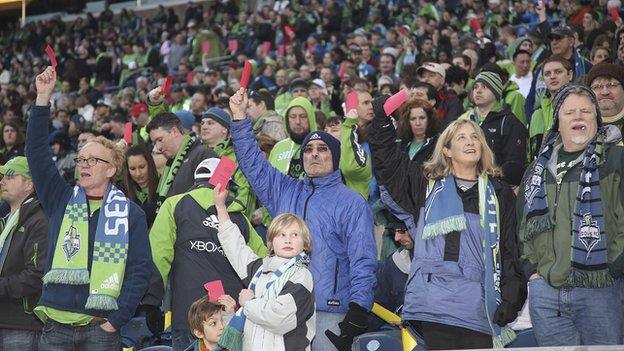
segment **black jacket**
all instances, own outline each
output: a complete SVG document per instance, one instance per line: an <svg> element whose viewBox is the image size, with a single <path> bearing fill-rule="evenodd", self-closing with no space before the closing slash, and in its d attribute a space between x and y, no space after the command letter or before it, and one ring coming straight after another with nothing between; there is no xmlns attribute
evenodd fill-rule
<svg viewBox="0 0 624 351"><path fill-rule="evenodd" d="M0 274L0 328L34 330L41 331L42 325L32 312L41 294L43 270L46 262L48 238L47 234L48 226L47 219L38 199L32 193L21 206L18 222L12 234L8 253Z"/></svg>
<svg viewBox="0 0 624 351"><path fill-rule="evenodd" d="M375 116L372 122L368 141L371 149L373 169L379 183L398 206L411 215L410 223L406 223L408 229L418 223L419 211L424 206L428 179L423 176L422 163L409 160L407 154L395 151L396 130L381 108L384 100L377 98L373 103L375 111ZM501 281L500 285L504 303L499 306L500 312L506 315L514 314L521 309L526 298L526 283L521 272L518 257L518 246L516 234L515 197L508 185L498 179L491 179L501 208L501 227L500 252L502 264ZM465 212L479 213L478 192L474 188L460 194L463 202ZM452 260L459 256L459 252L454 252L460 247L458 242L461 233L449 233L445 250L445 257L448 250L448 259ZM516 117L510 116L516 121Z"/></svg>
<svg viewBox="0 0 624 351"><path fill-rule="evenodd" d="M525 161L527 149L527 145L528 133L525 126L519 121L510 109L508 105L505 104L501 111L491 111L480 125L482 129L489 145L495 155L496 163L503 169L503 180L512 185L519 185L525 170ZM473 112L469 112L471 120L476 121Z"/></svg>

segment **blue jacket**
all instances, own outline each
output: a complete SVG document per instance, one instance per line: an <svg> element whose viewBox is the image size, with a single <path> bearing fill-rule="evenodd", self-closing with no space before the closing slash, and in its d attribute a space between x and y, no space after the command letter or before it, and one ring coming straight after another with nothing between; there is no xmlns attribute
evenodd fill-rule
<svg viewBox="0 0 624 351"><path fill-rule="evenodd" d="M312 250L310 267L314 282L314 291L317 310L326 312L345 313L350 302L354 302L368 310L372 307L375 283L376 255L372 212L364 199L357 193L349 189L342 182L340 171L336 171L324 177L314 178L295 179L281 173L266 161L257 145L252 129L250 118L240 121L233 121L231 129L232 138L239 165L260 200L267 208L273 217L283 213L294 213L304 218L312 234Z"/></svg>
<svg viewBox="0 0 624 351"><path fill-rule="evenodd" d="M125 272L121 291L117 301L119 308L115 311L84 310L89 292L89 285L45 284L38 304L61 310L81 313L106 318L118 330L131 319L148 286L152 266L150 248L147 233L147 225L144 213L139 206L129 201L129 246ZM36 191L48 219L48 231L49 239L47 264L45 269L46 273L50 270L60 228L66 206L72 194L72 188L60 176L52 159L52 153L47 141L47 126L50 115L49 107L33 106L27 128L26 147L26 155ZM91 268L93 246L99 213L98 209L89 219L89 271Z"/></svg>

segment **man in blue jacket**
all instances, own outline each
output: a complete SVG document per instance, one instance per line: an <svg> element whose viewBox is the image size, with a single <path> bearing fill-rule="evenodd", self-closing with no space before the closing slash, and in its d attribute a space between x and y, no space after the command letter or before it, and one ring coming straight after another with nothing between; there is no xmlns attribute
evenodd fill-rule
<svg viewBox="0 0 624 351"><path fill-rule="evenodd" d="M343 184L339 169L340 153L340 144L335 138L325 132L313 131L302 141L301 154L305 175L303 180L295 179L278 171L266 161L256 143L250 119L246 117L248 98L243 88L229 99L233 118L231 133L235 151L240 166L258 197L274 217L283 213L294 213L304 218L312 233L313 249L310 266L314 282L314 293L317 312L316 330L317 334L312 346L313 350L333 350L335 345L340 351L349 349L354 337L366 331L368 312L372 306L375 283L376 257L372 212L363 198Z"/></svg>
<svg viewBox="0 0 624 351"><path fill-rule="evenodd" d="M72 188L64 181L56 170L47 141L47 126L50 118L49 103L56 79L56 71L49 66L36 80L37 98L32 108L27 130L26 153L33 182L48 220L49 245L41 298L34 312L44 323L38 350L69 350L108 351L121 349L120 329L133 316L138 305L147 288L152 266L145 213L110 182L122 168L123 154L112 141L99 136L81 148L76 161L79 178L78 185Z"/></svg>

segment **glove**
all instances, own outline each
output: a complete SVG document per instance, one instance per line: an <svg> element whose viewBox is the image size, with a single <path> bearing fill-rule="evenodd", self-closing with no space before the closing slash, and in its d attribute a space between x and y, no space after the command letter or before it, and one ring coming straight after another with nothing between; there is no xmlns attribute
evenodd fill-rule
<svg viewBox="0 0 624 351"><path fill-rule="evenodd" d="M349 305L349 309L343 321L338 324L341 332L339 336L329 330L325 330L325 334L335 347L340 351L345 351L350 350L354 337L363 334L367 330L368 311L352 301Z"/></svg>
<svg viewBox="0 0 624 351"><path fill-rule="evenodd" d="M494 322L498 325L502 327L506 326L509 323L513 322L517 318L518 312L516 308L511 304L503 300L496 310L494 316Z"/></svg>
<svg viewBox="0 0 624 351"><path fill-rule="evenodd" d="M375 117L386 119L388 118L384 110L383 106L388 98L391 96L387 95L381 95L374 99L372 102L373 109Z"/></svg>
<svg viewBox="0 0 624 351"><path fill-rule="evenodd" d="M145 314L146 323L148 328L153 335L158 335L163 332L164 328L164 315L159 307L147 305L143 305L142 308Z"/></svg>

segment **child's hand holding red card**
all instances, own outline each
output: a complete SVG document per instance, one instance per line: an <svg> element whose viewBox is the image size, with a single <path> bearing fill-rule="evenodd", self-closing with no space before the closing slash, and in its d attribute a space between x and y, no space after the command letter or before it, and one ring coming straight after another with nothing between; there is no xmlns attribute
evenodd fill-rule
<svg viewBox="0 0 624 351"><path fill-rule="evenodd" d="M222 156L219 163L213 173L209 180L209 184L216 186L219 184L221 184L222 189L227 189L227 186L236 168L236 162L225 156Z"/></svg>
<svg viewBox="0 0 624 351"><path fill-rule="evenodd" d="M245 61L243 71L241 76L240 85L242 88L246 89L248 88L252 67L251 63L249 61Z"/></svg>
<svg viewBox="0 0 624 351"><path fill-rule="evenodd" d="M408 93L407 89L403 89L386 100L383 106L385 112L388 117L401 106L405 102L408 100Z"/></svg>
<svg viewBox="0 0 624 351"><path fill-rule="evenodd" d="M209 302L216 302L221 296L225 294L222 282L221 280L214 280L216 281L211 281L204 284L204 288L208 293L208 298Z"/></svg>
<svg viewBox="0 0 624 351"><path fill-rule="evenodd" d="M55 70L57 66L57 60L56 60L54 51L51 46L48 45L45 50L46 53L50 61L50 64Z"/></svg>

